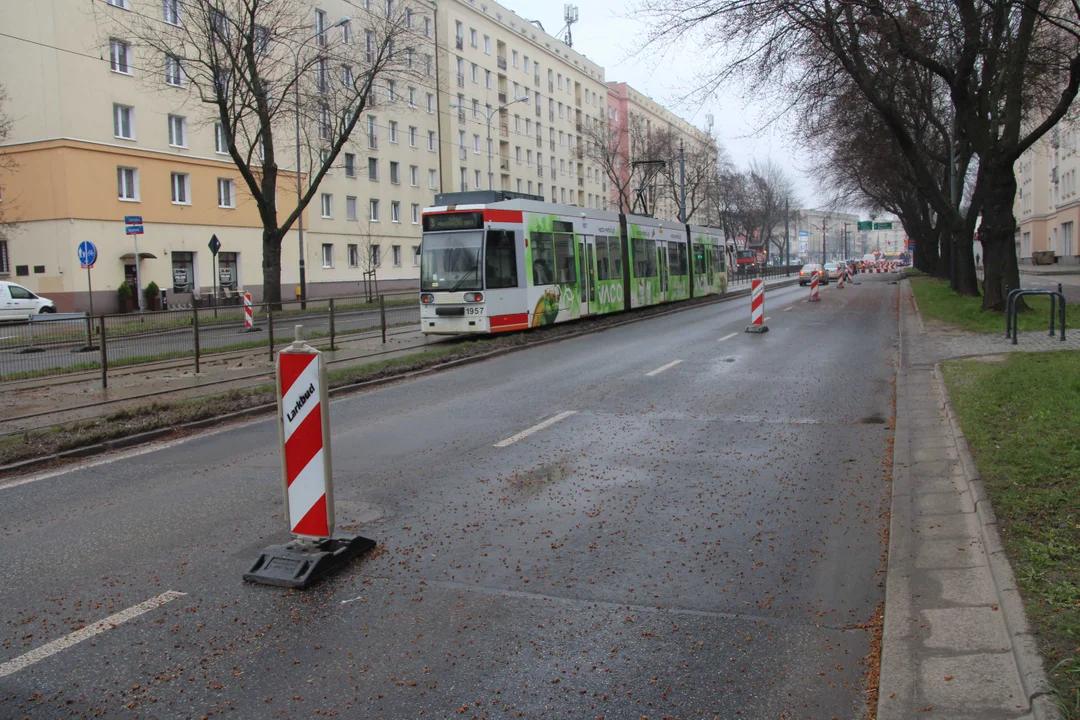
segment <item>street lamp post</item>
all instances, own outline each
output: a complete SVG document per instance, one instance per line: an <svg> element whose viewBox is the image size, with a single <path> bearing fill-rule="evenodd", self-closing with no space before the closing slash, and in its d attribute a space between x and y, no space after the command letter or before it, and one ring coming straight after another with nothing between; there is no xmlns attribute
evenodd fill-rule
<svg viewBox="0 0 1080 720"><path fill-rule="evenodd" d="M300 129L300 78L299 55L304 46L313 39L335 28L343 25L349 21L349 17L345 16L328 28L319 30L299 44L294 54L295 129L297 207L299 208L302 201L302 179ZM303 232L303 210L297 216L298 230L299 267L300 300L302 304L302 308L306 308L306 274Z"/></svg>
<svg viewBox="0 0 1080 720"><path fill-rule="evenodd" d="M488 178L489 191L493 189L491 122L495 114L515 103L522 102L528 102L530 98L527 94L525 97L515 98L509 102L492 109L485 109L487 133ZM452 102L449 106L458 110L463 113L465 111L465 107Z"/></svg>

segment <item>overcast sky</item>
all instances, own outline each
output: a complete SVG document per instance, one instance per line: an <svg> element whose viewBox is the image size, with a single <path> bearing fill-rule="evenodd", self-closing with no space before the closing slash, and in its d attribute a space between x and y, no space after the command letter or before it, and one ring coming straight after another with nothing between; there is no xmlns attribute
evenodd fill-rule
<svg viewBox="0 0 1080 720"><path fill-rule="evenodd" d="M573 27L573 48L604 67L607 80L626 82L700 128L705 128L707 115L712 113L718 138L738 167L744 170L752 159L771 159L786 169L795 181L797 196L807 206L815 206L819 200L807 175L809 163L804 152L792 142L789 129L774 126L762 132L769 116L737 87L726 88L723 97L712 98L705 102L681 102L698 71L693 50L670 53L664 58L636 53L646 26L642 22L628 18L630 0L579 0L579 21ZM562 2L539 3L522 0L499 0L527 20L539 20L549 34L557 35L564 24Z"/></svg>

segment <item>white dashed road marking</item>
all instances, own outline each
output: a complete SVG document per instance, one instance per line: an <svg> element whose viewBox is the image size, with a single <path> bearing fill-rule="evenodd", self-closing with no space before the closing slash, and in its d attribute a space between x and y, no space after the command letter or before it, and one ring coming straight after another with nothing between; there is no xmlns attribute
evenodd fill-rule
<svg viewBox="0 0 1080 720"><path fill-rule="evenodd" d="M185 593L171 590L150 599L46 644L36 649L0 665L0 678L10 675L88 639L113 628L185 595Z"/></svg>
<svg viewBox="0 0 1080 720"><path fill-rule="evenodd" d="M646 373L646 376L654 376L683 362L683 360L679 359L670 362L656 369Z"/></svg>
<svg viewBox="0 0 1080 720"><path fill-rule="evenodd" d="M721 342L731 338L739 334L734 332L719 338L718 342Z"/></svg>
<svg viewBox="0 0 1080 720"><path fill-rule="evenodd" d="M578 412L579 411L564 411L519 433L499 442L493 446L497 448L503 448L519 441L566 418Z"/></svg>

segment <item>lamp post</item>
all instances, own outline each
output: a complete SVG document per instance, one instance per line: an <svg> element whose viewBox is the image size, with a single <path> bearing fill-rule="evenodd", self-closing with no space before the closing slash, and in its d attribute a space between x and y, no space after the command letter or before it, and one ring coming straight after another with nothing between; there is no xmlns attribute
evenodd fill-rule
<svg viewBox="0 0 1080 720"><path fill-rule="evenodd" d="M511 101L495 108L485 110L487 133L488 178L489 190L493 190L492 155L491 130L491 123L493 116L497 113L513 104L521 102L527 102L531 99L527 95L520 98L515 98ZM457 109L462 113L466 110L464 106L454 103L450 103L449 107Z"/></svg>
<svg viewBox="0 0 1080 720"><path fill-rule="evenodd" d="M297 204L298 210L302 201L302 181L300 127L300 79L299 54L307 43L333 29L341 26L349 21L349 16L344 16L328 28L318 30L312 35L299 43L294 54L295 128L296 160ZM302 307L306 309L306 275L303 233L303 210L297 216L298 230L299 270L300 298Z"/></svg>

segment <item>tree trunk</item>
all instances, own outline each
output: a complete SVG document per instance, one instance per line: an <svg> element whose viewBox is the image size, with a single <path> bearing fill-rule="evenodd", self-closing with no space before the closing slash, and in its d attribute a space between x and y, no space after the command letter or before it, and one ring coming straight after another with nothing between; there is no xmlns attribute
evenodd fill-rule
<svg viewBox="0 0 1080 720"><path fill-rule="evenodd" d="M1019 272L1015 247L1015 233L1016 225L1013 209L1016 190L1016 181L1012 166L995 168L986 174L986 190L982 205L982 223L979 232L983 244L984 268L985 277L982 308L986 310L1005 311L1005 287L1015 288L1020 287Z"/></svg>
<svg viewBox="0 0 1080 720"><path fill-rule="evenodd" d="M936 265L934 276L951 282L952 254L952 243L953 235L945 221L939 221L938 238L938 261Z"/></svg>
<svg viewBox="0 0 1080 720"><path fill-rule="evenodd" d="M980 293L974 263L973 237L962 224L952 230L953 256L956 267L952 269L955 279L953 290L959 294L967 296L978 297Z"/></svg>
<svg viewBox="0 0 1080 720"><path fill-rule="evenodd" d="M264 229L263 234L263 302L274 304L275 309L279 309L281 300L281 236L278 232Z"/></svg>
<svg viewBox="0 0 1080 720"><path fill-rule="evenodd" d="M928 232L916 239L913 261L915 268L930 275L934 275L937 269L938 261L938 249L940 233L939 228L931 228Z"/></svg>

